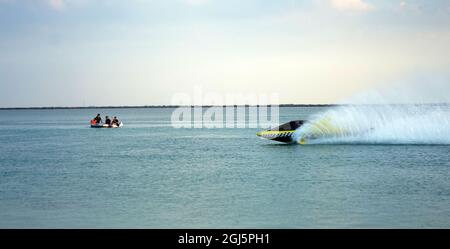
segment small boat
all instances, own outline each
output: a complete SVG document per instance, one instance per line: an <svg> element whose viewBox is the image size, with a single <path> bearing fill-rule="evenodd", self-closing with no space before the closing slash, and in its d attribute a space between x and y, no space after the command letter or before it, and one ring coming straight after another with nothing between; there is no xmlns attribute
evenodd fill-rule
<svg viewBox="0 0 450 249"><path fill-rule="evenodd" d="M116 124L114 124L110 125L102 123L99 124L95 124L97 123L91 121L91 128L119 128L123 126L123 123L121 122L120 121L118 125Z"/></svg>

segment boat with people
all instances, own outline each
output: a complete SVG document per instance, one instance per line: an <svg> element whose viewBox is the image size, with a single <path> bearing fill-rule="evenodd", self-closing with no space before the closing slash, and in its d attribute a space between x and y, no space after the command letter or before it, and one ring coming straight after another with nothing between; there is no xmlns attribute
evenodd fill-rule
<svg viewBox="0 0 450 249"><path fill-rule="evenodd" d="M103 121L101 118L100 114L96 114L98 115L90 121L90 127L93 128L118 128L123 127L123 123L116 118L118 117L114 117L112 120L108 117L110 116L105 116L105 120L104 124Z"/></svg>
<svg viewBox="0 0 450 249"><path fill-rule="evenodd" d="M101 124L91 124L91 128L118 128L123 127L123 123L121 121L118 125L114 124L113 125Z"/></svg>

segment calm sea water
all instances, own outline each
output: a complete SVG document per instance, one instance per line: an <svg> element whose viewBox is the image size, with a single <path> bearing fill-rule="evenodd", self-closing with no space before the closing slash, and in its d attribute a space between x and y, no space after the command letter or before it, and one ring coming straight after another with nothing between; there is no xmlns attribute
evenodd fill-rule
<svg viewBox="0 0 450 249"><path fill-rule="evenodd" d="M450 227L450 146L444 145L284 145L257 138L254 134L260 129L173 129L170 124L171 109L86 109L82 110L0 110L0 228L312 228L395 228ZM120 129L90 129L87 122L98 112L103 114L116 115L124 121L125 126ZM280 122L304 118L324 108L281 108Z"/></svg>

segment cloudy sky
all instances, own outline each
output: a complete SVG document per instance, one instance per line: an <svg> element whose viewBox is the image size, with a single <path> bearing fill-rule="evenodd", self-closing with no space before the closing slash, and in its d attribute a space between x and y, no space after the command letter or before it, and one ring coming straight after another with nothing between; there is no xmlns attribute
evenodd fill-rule
<svg viewBox="0 0 450 249"><path fill-rule="evenodd" d="M179 92L193 93L194 86L201 86L204 91L222 93L278 93L282 103L333 103L371 87L410 78L416 74L427 75L450 75L450 1L436 0L431 1L395 0L273 0L171 0L167 1L123 0L0 0L0 107L27 106L135 105L170 104L172 96Z"/></svg>

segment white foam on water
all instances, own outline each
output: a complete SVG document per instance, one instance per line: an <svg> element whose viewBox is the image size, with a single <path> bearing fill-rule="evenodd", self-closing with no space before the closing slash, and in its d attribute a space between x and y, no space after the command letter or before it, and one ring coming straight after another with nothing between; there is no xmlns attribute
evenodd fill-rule
<svg viewBox="0 0 450 249"><path fill-rule="evenodd" d="M363 94L351 100L349 104L332 107L324 112L314 115L308 119L309 121L295 132L294 139L303 144L450 144L450 106L447 101L436 96L435 103L420 103L425 99L431 99L422 86L416 91L409 85L407 91L396 86L394 94L390 91L375 91ZM437 92L449 95L449 86L444 87L440 84L434 86L442 88L436 90L430 84L428 87L434 95Z"/></svg>
<svg viewBox="0 0 450 249"><path fill-rule="evenodd" d="M297 130L294 135L297 142L304 138L307 144L327 143L351 143L374 144L450 144L450 106L446 105L404 105L398 106L384 105L382 106L341 106L332 108L323 113L313 116L311 120Z"/></svg>

